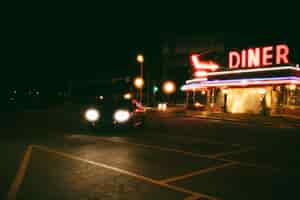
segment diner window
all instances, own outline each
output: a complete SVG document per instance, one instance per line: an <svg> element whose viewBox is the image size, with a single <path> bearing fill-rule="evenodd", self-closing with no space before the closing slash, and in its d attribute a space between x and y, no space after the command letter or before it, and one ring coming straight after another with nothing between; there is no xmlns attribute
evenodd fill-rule
<svg viewBox="0 0 300 200"><path fill-rule="evenodd" d="M296 106L300 106L300 89L295 87L296 86L289 86L287 94L287 104L289 105Z"/></svg>

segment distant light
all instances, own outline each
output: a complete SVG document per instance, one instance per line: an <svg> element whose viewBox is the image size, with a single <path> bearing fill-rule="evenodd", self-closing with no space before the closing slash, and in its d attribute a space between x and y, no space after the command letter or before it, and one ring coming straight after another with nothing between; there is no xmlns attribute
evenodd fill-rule
<svg viewBox="0 0 300 200"><path fill-rule="evenodd" d="M153 88L153 93L154 93L158 92L158 88L159 87L155 86Z"/></svg>
<svg viewBox="0 0 300 200"><path fill-rule="evenodd" d="M161 111L166 111L167 107L167 104L165 103L159 103L158 106L158 110Z"/></svg>
<svg viewBox="0 0 300 200"><path fill-rule="evenodd" d="M206 94L206 92L207 91L203 90L201 92L202 95Z"/></svg>
<svg viewBox="0 0 300 200"><path fill-rule="evenodd" d="M143 63L144 62L144 58L142 54L138 54L137 56L137 60L139 63Z"/></svg>
<svg viewBox="0 0 300 200"><path fill-rule="evenodd" d="M132 94L131 93L127 93L125 94L124 95L124 99L131 99L132 98Z"/></svg>
<svg viewBox="0 0 300 200"><path fill-rule="evenodd" d="M12 92L15 94L18 92L15 90Z"/></svg>
<svg viewBox="0 0 300 200"><path fill-rule="evenodd" d="M171 81L166 81L163 85L163 90L166 94L170 94L175 92L176 88L175 83Z"/></svg>
<svg viewBox="0 0 300 200"><path fill-rule="evenodd" d="M134 86L139 89L141 89L143 87L144 83L144 82L143 78L139 77L138 77L136 78L135 78L134 82Z"/></svg>
<svg viewBox="0 0 300 200"><path fill-rule="evenodd" d="M202 106L201 105L199 102L195 102L194 106L197 108Z"/></svg>
<svg viewBox="0 0 300 200"><path fill-rule="evenodd" d="M104 97L103 96L99 96L99 99L102 100L103 100Z"/></svg>

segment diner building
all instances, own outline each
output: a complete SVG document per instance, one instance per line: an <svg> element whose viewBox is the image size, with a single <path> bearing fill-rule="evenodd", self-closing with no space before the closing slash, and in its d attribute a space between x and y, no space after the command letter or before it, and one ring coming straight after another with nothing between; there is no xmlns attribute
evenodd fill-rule
<svg viewBox="0 0 300 200"><path fill-rule="evenodd" d="M202 106L209 110L218 112L267 114L282 113L295 113L300 115L300 70L299 65L289 63L289 49L287 45L282 44L277 45L243 50L239 52L235 51L228 52L228 67L220 67L213 62L204 62L200 61L200 55L191 55L191 61L194 71L194 78L185 82L181 89L186 92L186 106L192 105L196 108Z"/></svg>

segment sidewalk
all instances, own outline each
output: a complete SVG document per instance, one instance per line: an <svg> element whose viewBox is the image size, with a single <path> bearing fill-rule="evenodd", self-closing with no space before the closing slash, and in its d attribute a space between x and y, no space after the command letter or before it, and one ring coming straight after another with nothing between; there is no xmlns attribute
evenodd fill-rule
<svg viewBox="0 0 300 200"><path fill-rule="evenodd" d="M268 116L264 116L257 114L241 114L223 113L219 113L204 111L192 111L188 110L184 112L184 116L189 117L204 119L215 120L234 123L242 123L252 125L263 125L270 126L277 125L281 127L291 127L296 128L294 127L300 128L300 116L291 115L285 114L280 114Z"/></svg>

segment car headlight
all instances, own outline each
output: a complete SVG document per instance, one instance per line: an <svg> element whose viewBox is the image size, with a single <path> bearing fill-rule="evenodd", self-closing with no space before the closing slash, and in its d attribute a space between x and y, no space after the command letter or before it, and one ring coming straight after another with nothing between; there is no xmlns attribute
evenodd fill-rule
<svg viewBox="0 0 300 200"><path fill-rule="evenodd" d="M114 120L115 120L119 123L123 123L128 121L130 117L130 114L128 110L119 110L115 111L113 118L114 116Z"/></svg>
<svg viewBox="0 0 300 200"><path fill-rule="evenodd" d="M100 114L98 110L96 109L88 109L87 111L86 109L85 116L86 120L90 122L94 122L98 120L100 116Z"/></svg>

